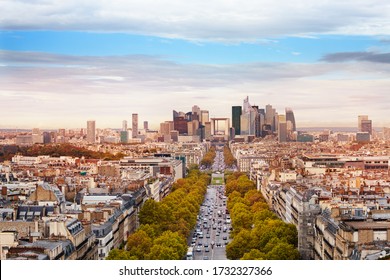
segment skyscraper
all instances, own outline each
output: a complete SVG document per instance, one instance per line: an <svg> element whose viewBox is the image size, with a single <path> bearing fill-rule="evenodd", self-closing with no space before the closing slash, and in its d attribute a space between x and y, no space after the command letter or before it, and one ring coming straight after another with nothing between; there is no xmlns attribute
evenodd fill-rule
<svg viewBox="0 0 390 280"><path fill-rule="evenodd" d="M148 121L144 121L143 125L144 123L144 129L146 132L149 128L148 127Z"/></svg>
<svg viewBox="0 0 390 280"><path fill-rule="evenodd" d="M200 121L202 125L205 125L206 122L209 122L209 111L207 110L201 110L200 117Z"/></svg>
<svg viewBox="0 0 390 280"><path fill-rule="evenodd" d="M201 115L201 111L199 106L195 105L192 108L192 115L194 116L193 120L194 118L200 120Z"/></svg>
<svg viewBox="0 0 390 280"><path fill-rule="evenodd" d="M296 126L294 114L292 109L291 108L287 108L285 109L286 115L286 120L287 122L290 121L292 125L292 131L296 131Z"/></svg>
<svg viewBox="0 0 390 280"><path fill-rule="evenodd" d="M256 133L256 117L258 113L254 108L250 105L248 96L244 99L242 113L240 119L240 129L241 135L255 135Z"/></svg>
<svg viewBox="0 0 390 280"><path fill-rule="evenodd" d="M122 131L127 131L128 127L127 121L125 120L123 120L122 123Z"/></svg>
<svg viewBox="0 0 390 280"><path fill-rule="evenodd" d="M206 122L205 125L205 139L210 139L211 135L212 135L211 132L211 122Z"/></svg>
<svg viewBox="0 0 390 280"><path fill-rule="evenodd" d="M271 126L271 130L274 131L276 130L275 119L276 110L273 107L272 109L272 105L268 104L265 109L265 124L267 124Z"/></svg>
<svg viewBox="0 0 390 280"><path fill-rule="evenodd" d="M235 135L240 135L241 133L240 119L242 112L242 107L240 106L232 106L232 126L235 130Z"/></svg>
<svg viewBox="0 0 390 280"><path fill-rule="evenodd" d="M278 141L281 142L287 142L287 127L286 116L284 115L278 115L278 130L277 128L278 134Z"/></svg>
<svg viewBox="0 0 390 280"><path fill-rule="evenodd" d="M134 113L132 115L132 138L137 138L138 134L138 114Z"/></svg>
<svg viewBox="0 0 390 280"><path fill-rule="evenodd" d="M361 123L361 132L366 132L370 134L371 136L372 134L372 120L362 120Z"/></svg>
<svg viewBox="0 0 390 280"><path fill-rule="evenodd" d="M358 132L362 132L362 121L367 120L368 120L368 115L359 115L358 118Z"/></svg>
<svg viewBox="0 0 390 280"><path fill-rule="evenodd" d="M87 121L87 142L90 143L95 143L96 139L96 130L95 126L96 124L94 120L89 120L91 121Z"/></svg>
<svg viewBox="0 0 390 280"><path fill-rule="evenodd" d="M182 112L178 112L174 110L173 111L173 130L174 130L178 131L180 135L187 134L188 130L187 123L189 115L192 116L192 112L186 114Z"/></svg>

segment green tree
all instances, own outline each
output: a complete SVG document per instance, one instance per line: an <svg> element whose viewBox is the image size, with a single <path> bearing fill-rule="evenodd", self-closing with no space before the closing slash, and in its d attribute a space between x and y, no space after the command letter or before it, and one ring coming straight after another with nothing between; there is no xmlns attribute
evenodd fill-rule
<svg viewBox="0 0 390 280"><path fill-rule="evenodd" d="M127 260L131 259L135 260L136 258L131 256L129 252L124 250L118 249L115 249L111 250L106 258L106 260Z"/></svg>
<svg viewBox="0 0 390 280"><path fill-rule="evenodd" d="M280 242L273 247L271 251L269 251L266 255L266 259L271 260L298 260L300 259L300 255L297 249L292 245L285 242Z"/></svg>
<svg viewBox="0 0 390 280"><path fill-rule="evenodd" d="M267 220L279 220L278 216L271 211L266 209L265 210L261 210L254 213L253 216L253 221L255 226L256 226L262 223Z"/></svg>
<svg viewBox="0 0 390 280"><path fill-rule="evenodd" d="M251 212L247 210L243 209L238 210L240 211L235 211L234 218L232 221L232 226L234 231L234 235L241 231L243 229L251 229L253 222L253 216Z"/></svg>
<svg viewBox="0 0 390 280"><path fill-rule="evenodd" d="M145 231L141 230L137 230L134 234L130 235L127 242L127 252L128 250L130 256L134 257L141 260L144 259L145 254L147 254L150 250L153 244L152 240Z"/></svg>
<svg viewBox="0 0 390 280"><path fill-rule="evenodd" d="M162 260L179 260L184 258L187 248L186 240L176 232L166 231L159 237L155 240L149 254L147 254L147 259Z"/></svg>
<svg viewBox="0 0 390 280"><path fill-rule="evenodd" d="M226 247L226 254L228 259L237 260L241 258L245 253L251 251L252 236L250 231L245 229L244 229L240 231Z"/></svg>
<svg viewBox="0 0 390 280"><path fill-rule="evenodd" d="M245 253L241 259L242 260L266 260L266 254L257 249L251 249L249 252Z"/></svg>
<svg viewBox="0 0 390 280"><path fill-rule="evenodd" d="M251 209L253 213L259 212L265 210L269 210L269 207L267 203L263 202L259 202L261 201L253 203Z"/></svg>

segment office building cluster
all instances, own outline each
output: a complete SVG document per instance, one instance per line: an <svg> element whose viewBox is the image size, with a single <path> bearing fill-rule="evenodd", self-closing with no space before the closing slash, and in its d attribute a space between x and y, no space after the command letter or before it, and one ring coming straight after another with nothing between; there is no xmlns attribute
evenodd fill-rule
<svg viewBox="0 0 390 280"><path fill-rule="evenodd" d="M276 135L279 142L296 141L297 137L296 128L296 124L294 114L291 108L285 108L285 114L278 114L275 108L268 104L264 109L257 106L252 106L249 102L249 97L246 97L243 102L243 106L232 106L232 129L231 134L233 139L237 136L245 137L246 140L257 137L265 137L268 135Z"/></svg>

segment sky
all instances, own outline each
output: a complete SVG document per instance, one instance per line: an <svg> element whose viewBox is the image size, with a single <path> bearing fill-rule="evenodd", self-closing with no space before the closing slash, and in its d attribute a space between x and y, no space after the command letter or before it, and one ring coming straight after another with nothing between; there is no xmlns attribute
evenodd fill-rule
<svg viewBox="0 0 390 280"><path fill-rule="evenodd" d="M245 96L249 96L250 104L264 108L269 103L282 115L287 106L293 109L298 127L329 126L357 126L357 115L368 115L375 127L390 126L389 110L390 104L390 2L385 0L291 0L287 1L263 0L207 0L187 1L165 0L77 0L58 1L50 0L1 0L0 5L0 116L0 128L85 128L87 120L95 120L98 128L120 128L123 119L131 123L131 113L138 113L140 124L147 119L151 128L158 128L160 122L172 119L172 110L187 112L195 105L210 112L210 117L231 117L231 106L242 105Z"/></svg>

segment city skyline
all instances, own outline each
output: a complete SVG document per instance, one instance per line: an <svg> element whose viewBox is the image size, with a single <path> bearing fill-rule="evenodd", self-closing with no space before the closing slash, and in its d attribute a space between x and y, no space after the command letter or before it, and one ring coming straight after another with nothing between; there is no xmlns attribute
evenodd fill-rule
<svg viewBox="0 0 390 280"><path fill-rule="evenodd" d="M284 2L260 1L229 2L219 1L198 1L192 4L166 0L151 4L147 1L136 1L129 4L124 1L109 2L84 0L59 3L52 1L2 1L0 7L4 15L0 21L0 99L2 106L0 113L0 128L41 128L50 129L84 127L87 120L94 119L98 127L120 127L123 119L130 121L129 114L136 111L140 121L148 120L150 129L158 129L160 123L170 119L172 108L189 112L194 104L210 111L210 118L231 117L232 106L240 105L245 96L250 96L251 104L264 108L268 103L281 112L287 107L292 107L298 127L356 127L357 115L369 115L374 127L390 126L387 112L390 102L388 94L390 63L390 5L385 1L289 1Z"/></svg>

